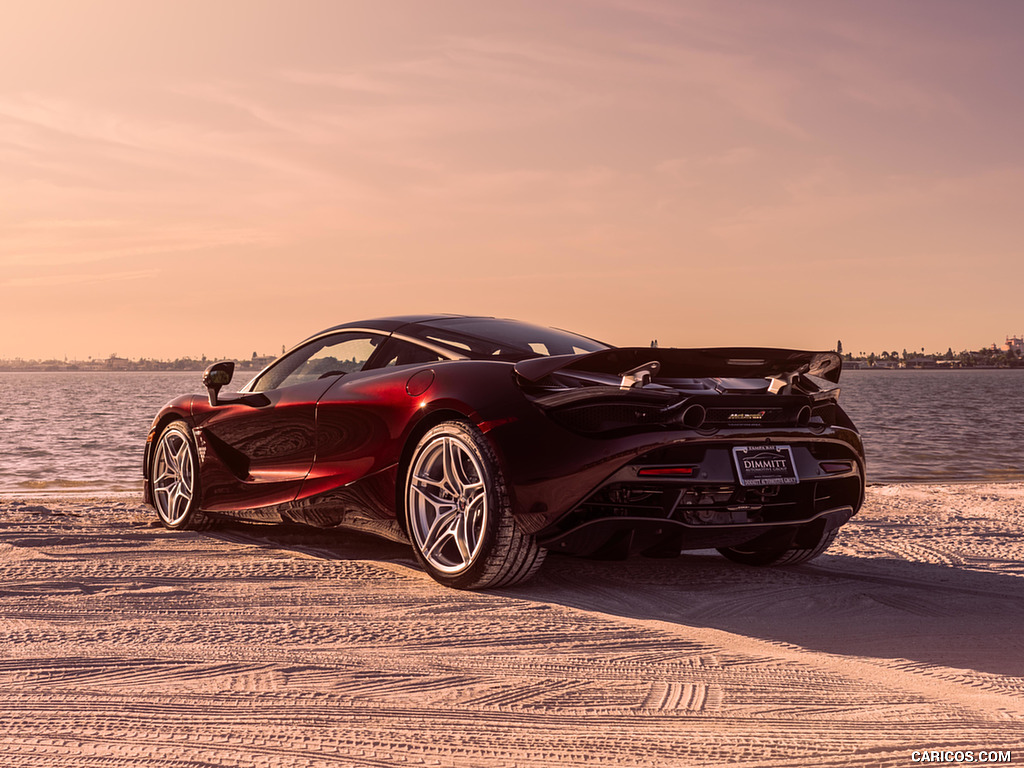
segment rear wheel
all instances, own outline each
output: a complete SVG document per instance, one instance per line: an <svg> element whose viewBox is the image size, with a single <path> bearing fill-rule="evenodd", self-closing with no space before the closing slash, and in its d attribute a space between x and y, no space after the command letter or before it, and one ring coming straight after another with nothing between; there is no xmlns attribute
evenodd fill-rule
<svg viewBox="0 0 1024 768"><path fill-rule="evenodd" d="M723 548L717 549L721 554L732 561L748 565L761 566L776 566L797 565L808 561L822 554L831 544L838 533L838 527L827 532L823 532L818 541L811 547L798 547L792 546L769 548L748 547L741 545L737 547Z"/></svg>
<svg viewBox="0 0 1024 768"><path fill-rule="evenodd" d="M211 521L198 509L199 499L199 462L194 440L186 424L181 421L174 421L167 425L157 440L150 468L150 480L154 505L161 523L169 529L199 530L209 527Z"/></svg>
<svg viewBox="0 0 1024 768"><path fill-rule="evenodd" d="M517 584L532 576L542 565L546 551L538 546L533 537L523 531L513 516L504 478L493 451L483 434L473 425L449 420L431 429L421 438L411 460L406 480L405 501L407 526L417 557L427 572L441 584L458 589L482 589Z"/></svg>

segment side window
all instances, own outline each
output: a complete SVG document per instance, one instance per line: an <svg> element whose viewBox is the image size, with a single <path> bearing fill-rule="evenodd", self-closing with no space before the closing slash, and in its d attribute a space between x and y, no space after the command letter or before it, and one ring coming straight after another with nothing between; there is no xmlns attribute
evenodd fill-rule
<svg viewBox="0 0 1024 768"><path fill-rule="evenodd" d="M438 362L446 359L437 353L413 343L391 337L382 346L380 355L374 362L373 368L380 368L414 364Z"/></svg>
<svg viewBox="0 0 1024 768"><path fill-rule="evenodd" d="M281 360L266 372L253 386L253 392L261 392L306 383L332 374L349 373L360 370L385 337L363 333L342 333L316 340L297 350Z"/></svg>

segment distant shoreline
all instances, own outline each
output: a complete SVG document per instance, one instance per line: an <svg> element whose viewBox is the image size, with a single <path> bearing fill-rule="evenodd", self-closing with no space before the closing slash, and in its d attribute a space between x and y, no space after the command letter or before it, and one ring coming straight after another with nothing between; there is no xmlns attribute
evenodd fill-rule
<svg viewBox="0 0 1024 768"><path fill-rule="evenodd" d="M206 366L184 368L150 367L117 368L95 367L17 366L0 366L0 373L202 373ZM909 367L857 366L846 364L843 371L883 371L887 372L902 371L960 371L983 370L1024 370L1024 365L1005 366L980 365L963 367L943 366L913 366ZM250 367L236 365L236 372L258 373L266 366Z"/></svg>
<svg viewBox="0 0 1024 768"><path fill-rule="evenodd" d="M915 366L902 368L858 366L844 366L844 371L851 371L855 370L866 371L884 371L888 372L907 371L961 371L984 370L1024 370L1024 365L1020 366L994 366L979 365L975 366L962 367L940 366Z"/></svg>
<svg viewBox="0 0 1024 768"><path fill-rule="evenodd" d="M205 367L185 368L141 367L127 369L94 367L86 368L61 367L5 366L0 366L0 373L201 373L205 372ZM236 366L235 371L257 373L264 368L254 368Z"/></svg>

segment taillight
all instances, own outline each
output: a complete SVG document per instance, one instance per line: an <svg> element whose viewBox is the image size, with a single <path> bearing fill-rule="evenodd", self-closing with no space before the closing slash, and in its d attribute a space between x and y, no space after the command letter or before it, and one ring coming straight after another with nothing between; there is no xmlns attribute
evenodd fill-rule
<svg viewBox="0 0 1024 768"><path fill-rule="evenodd" d="M646 467L638 470L638 476L693 476L697 471L697 467L687 466L680 467Z"/></svg>

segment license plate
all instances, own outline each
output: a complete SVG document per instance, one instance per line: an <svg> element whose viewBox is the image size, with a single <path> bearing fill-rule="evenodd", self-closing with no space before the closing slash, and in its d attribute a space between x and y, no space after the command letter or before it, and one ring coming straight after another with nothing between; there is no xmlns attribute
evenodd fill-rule
<svg viewBox="0 0 1024 768"><path fill-rule="evenodd" d="M740 485L745 486L758 486L784 484L797 484L799 481L790 447L782 445L739 446L732 449Z"/></svg>

